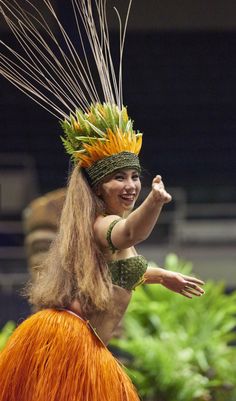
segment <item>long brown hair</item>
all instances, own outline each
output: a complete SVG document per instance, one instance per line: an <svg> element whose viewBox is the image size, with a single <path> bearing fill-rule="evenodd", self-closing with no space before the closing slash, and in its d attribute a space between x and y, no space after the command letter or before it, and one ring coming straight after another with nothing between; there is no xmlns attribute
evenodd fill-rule
<svg viewBox="0 0 236 401"><path fill-rule="evenodd" d="M104 206L102 202L96 195L89 185L83 172L77 167L75 167L69 180L66 198L61 217L59 229L57 236L50 249L48 255L39 270L37 279L32 282L28 289L29 300L37 309L49 307L67 307L76 299L80 301L83 311L88 311L92 309L104 310L108 307L112 286L106 263L100 250L95 241L93 228L96 217L103 212Z"/></svg>

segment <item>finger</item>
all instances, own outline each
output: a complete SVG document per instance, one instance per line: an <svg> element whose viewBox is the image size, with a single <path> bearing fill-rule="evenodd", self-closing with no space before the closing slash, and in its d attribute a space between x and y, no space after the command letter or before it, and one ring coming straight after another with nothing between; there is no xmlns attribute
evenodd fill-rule
<svg viewBox="0 0 236 401"><path fill-rule="evenodd" d="M160 183L162 179L163 178L159 175L155 175L157 176L153 179L153 183Z"/></svg>
<svg viewBox="0 0 236 401"><path fill-rule="evenodd" d="M195 296L202 296L203 294L203 292L198 290L199 289L194 289L187 286L185 286L184 291L185 292L191 294Z"/></svg>
<svg viewBox="0 0 236 401"><path fill-rule="evenodd" d="M170 201L171 200L171 196L164 190L166 189L159 189L159 192L162 200L166 202Z"/></svg>
<svg viewBox="0 0 236 401"><path fill-rule="evenodd" d="M192 299L192 296L187 292L183 290L180 290L179 294L180 292L180 296L181 295L185 296L187 298Z"/></svg>
<svg viewBox="0 0 236 401"><path fill-rule="evenodd" d="M186 282L185 287L185 288L189 288L193 289L198 292L202 294L206 293L205 292L201 287L194 283L188 282Z"/></svg>
<svg viewBox="0 0 236 401"><path fill-rule="evenodd" d="M159 189L159 193L161 198L164 199L165 199L166 195L166 191L164 189L160 188Z"/></svg>
<svg viewBox="0 0 236 401"><path fill-rule="evenodd" d="M206 284L205 283L205 282L201 280L191 276L182 275L183 278L188 281L194 283L202 285Z"/></svg>
<svg viewBox="0 0 236 401"><path fill-rule="evenodd" d="M166 193L166 202L170 202L172 200L172 196L168 193Z"/></svg>

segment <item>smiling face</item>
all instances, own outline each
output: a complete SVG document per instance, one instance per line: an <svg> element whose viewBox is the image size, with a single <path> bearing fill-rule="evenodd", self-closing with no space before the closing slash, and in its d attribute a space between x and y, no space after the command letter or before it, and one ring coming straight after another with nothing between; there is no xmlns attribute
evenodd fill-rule
<svg viewBox="0 0 236 401"><path fill-rule="evenodd" d="M121 216L128 212L128 213L132 210L139 195L141 188L141 184L139 174L137 170L131 169L122 169L115 172L99 185L96 192L99 197L103 200L106 206L106 212L110 214L115 214Z"/></svg>

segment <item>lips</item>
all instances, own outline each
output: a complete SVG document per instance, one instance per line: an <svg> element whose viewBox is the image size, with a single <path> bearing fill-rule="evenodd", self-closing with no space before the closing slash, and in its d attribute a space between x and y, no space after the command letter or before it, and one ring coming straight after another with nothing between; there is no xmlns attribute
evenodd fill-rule
<svg viewBox="0 0 236 401"><path fill-rule="evenodd" d="M120 196L124 201L133 202L135 199L135 195L134 194L130 195L127 195L123 194L125 195L120 195Z"/></svg>

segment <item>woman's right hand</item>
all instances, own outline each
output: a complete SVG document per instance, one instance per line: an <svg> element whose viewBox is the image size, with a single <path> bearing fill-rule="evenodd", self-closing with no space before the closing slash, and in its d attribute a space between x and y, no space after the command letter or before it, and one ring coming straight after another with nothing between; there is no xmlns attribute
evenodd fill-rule
<svg viewBox="0 0 236 401"><path fill-rule="evenodd" d="M169 203L172 199L171 195L166 191L163 183L162 178L160 175L158 175L153 179L152 184L152 191L155 201L162 203Z"/></svg>

